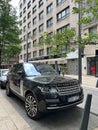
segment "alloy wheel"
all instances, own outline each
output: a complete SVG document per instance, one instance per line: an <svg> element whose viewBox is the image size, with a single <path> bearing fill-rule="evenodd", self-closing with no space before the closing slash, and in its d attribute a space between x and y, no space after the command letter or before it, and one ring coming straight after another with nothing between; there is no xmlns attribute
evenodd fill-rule
<svg viewBox="0 0 98 130"><path fill-rule="evenodd" d="M33 96L34 95L31 94L27 95L25 102L25 108L29 117L33 118L37 116L38 112L37 106L37 102Z"/></svg>

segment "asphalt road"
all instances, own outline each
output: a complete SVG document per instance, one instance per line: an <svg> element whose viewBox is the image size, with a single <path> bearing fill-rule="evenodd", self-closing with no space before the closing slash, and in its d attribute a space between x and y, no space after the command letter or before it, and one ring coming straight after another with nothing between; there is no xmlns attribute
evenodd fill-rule
<svg viewBox="0 0 98 130"><path fill-rule="evenodd" d="M17 97L13 95L12 97L7 97L5 93L5 90L1 90L0 91L2 91L2 95L9 101L16 110L25 120L30 126L32 129L33 130L79 130L80 128L82 118L83 114L83 109L82 109L85 103L85 100L84 103L83 104L73 108L64 110L65 111L59 111L45 114L40 120L36 121L35 121L31 119L26 115L24 107L24 103L19 99ZM91 113L90 116L89 121L88 130L94 130L95 127L98 127L98 115L96 114ZM85 90L85 98L86 100L86 96L88 92L89 94L89 91ZM98 100L98 99L96 100L97 102ZM98 107L97 108L98 110Z"/></svg>

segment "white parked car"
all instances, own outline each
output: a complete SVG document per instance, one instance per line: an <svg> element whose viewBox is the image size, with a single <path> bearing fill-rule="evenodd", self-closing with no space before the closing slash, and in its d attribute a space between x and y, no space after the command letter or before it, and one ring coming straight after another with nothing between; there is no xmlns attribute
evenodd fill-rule
<svg viewBox="0 0 98 130"><path fill-rule="evenodd" d="M1 88L5 88L6 86L7 76L7 72L8 74L9 69L0 69L0 86Z"/></svg>

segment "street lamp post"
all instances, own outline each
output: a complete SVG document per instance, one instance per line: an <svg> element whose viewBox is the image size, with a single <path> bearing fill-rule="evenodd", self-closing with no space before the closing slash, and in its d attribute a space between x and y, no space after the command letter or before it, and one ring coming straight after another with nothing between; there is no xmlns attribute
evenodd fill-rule
<svg viewBox="0 0 98 130"><path fill-rule="evenodd" d="M28 33L26 33L26 62L28 62Z"/></svg>
<svg viewBox="0 0 98 130"><path fill-rule="evenodd" d="M78 5L79 12L78 13L78 79L81 84L82 82L82 58L81 53L82 55L82 49L80 45L81 43L81 27L80 23L81 15L81 4L82 6L81 1L83 0L79 0ZM75 9L77 9L77 7L72 8Z"/></svg>
<svg viewBox="0 0 98 130"><path fill-rule="evenodd" d="M78 78L80 83L82 83L82 58L81 53L82 55L82 49L80 45L81 43L81 27L80 23L81 15L81 9L82 3L81 5L81 0L80 0L78 4L79 11L78 15L78 19L79 23L78 24L78 35L79 39L78 50Z"/></svg>

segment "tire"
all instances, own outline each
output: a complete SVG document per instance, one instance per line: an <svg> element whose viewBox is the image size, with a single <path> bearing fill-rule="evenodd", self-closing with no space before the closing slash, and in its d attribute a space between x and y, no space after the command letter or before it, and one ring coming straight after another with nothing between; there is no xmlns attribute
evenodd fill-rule
<svg viewBox="0 0 98 130"><path fill-rule="evenodd" d="M10 83L8 81L6 84L6 94L7 96L11 96L12 94L10 87Z"/></svg>
<svg viewBox="0 0 98 130"><path fill-rule="evenodd" d="M3 88L3 86L1 80L0 83L1 81L0 86L2 90Z"/></svg>
<svg viewBox="0 0 98 130"><path fill-rule="evenodd" d="M5 89L5 85L1 82L1 89Z"/></svg>
<svg viewBox="0 0 98 130"><path fill-rule="evenodd" d="M40 117L40 113L38 109L38 103L36 99L33 95L34 94L30 93L26 96L25 101L25 109L27 114L30 118L34 120L38 120Z"/></svg>

